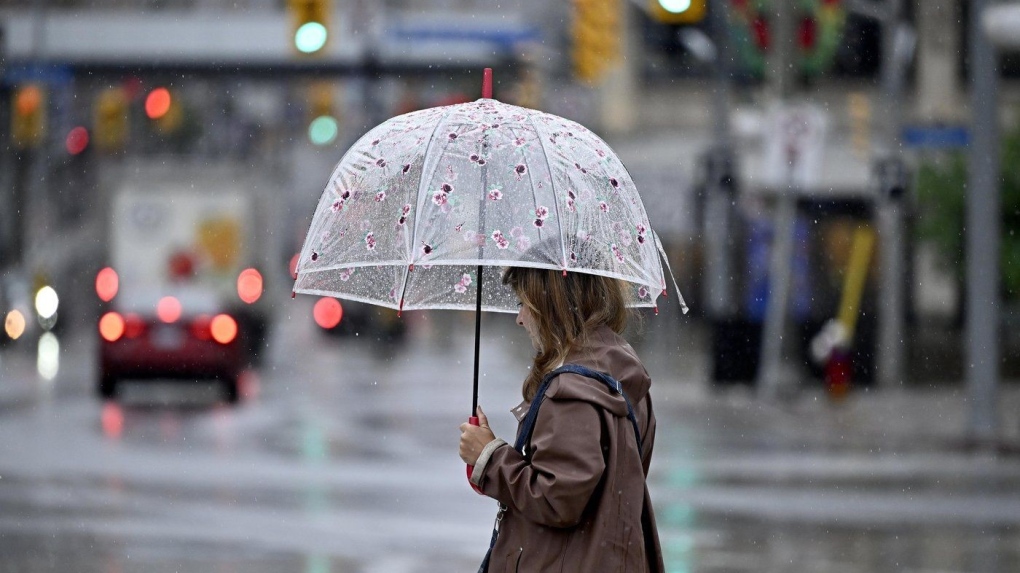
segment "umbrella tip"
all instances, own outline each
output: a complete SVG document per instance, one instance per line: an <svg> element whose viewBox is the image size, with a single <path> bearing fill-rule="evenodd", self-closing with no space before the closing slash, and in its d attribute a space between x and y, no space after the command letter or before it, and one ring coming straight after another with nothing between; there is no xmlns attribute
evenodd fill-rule
<svg viewBox="0 0 1020 573"><path fill-rule="evenodd" d="M565 277L567 276L567 271L568 270L564 269L562 271L562 276Z"/></svg>
<svg viewBox="0 0 1020 573"><path fill-rule="evenodd" d="M657 316L659 313L658 306L656 305L653 310L654 310L654 314Z"/></svg>
<svg viewBox="0 0 1020 573"><path fill-rule="evenodd" d="M483 74L482 97L488 99L492 99L492 68L484 68Z"/></svg>
<svg viewBox="0 0 1020 573"><path fill-rule="evenodd" d="M402 310L404 302L403 296L399 302L398 310L397 313L397 317L400 318L402 314Z"/></svg>
<svg viewBox="0 0 1020 573"><path fill-rule="evenodd" d="M292 291L291 296L292 299L295 299L296 297L296 292L294 291Z"/></svg>

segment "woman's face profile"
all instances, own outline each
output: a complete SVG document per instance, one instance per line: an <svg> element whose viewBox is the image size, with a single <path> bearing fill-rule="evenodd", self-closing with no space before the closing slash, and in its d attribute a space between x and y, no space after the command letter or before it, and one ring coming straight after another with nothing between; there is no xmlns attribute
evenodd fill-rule
<svg viewBox="0 0 1020 573"><path fill-rule="evenodd" d="M516 321L519 326L523 326L528 333L535 350L541 350L540 343L533 315L528 306L528 305L521 303L519 309L516 319Z"/></svg>

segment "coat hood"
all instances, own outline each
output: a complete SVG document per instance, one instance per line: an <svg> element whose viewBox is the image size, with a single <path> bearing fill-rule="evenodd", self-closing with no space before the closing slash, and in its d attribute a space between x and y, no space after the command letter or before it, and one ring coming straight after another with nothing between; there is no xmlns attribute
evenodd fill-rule
<svg viewBox="0 0 1020 573"><path fill-rule="evenodd" d="M622 337L606 326L602 326L592 333L584 346L569 353L564 363L581 365L608 374L621 383L624 392L632 405L636 405L647 396L651 383L650 377L631 346ZM579 400L592 403L619 416L627 416L627 406L623 397L613 392L600 381L572 373L564 373L553 379L545 397L556 400Z"/></svg>

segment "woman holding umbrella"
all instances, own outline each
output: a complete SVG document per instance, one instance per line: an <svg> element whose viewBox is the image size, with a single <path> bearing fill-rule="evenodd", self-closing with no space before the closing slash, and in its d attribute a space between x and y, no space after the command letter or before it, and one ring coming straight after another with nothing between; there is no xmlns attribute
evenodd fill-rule
<svg viewBox="0 0 1020 573"><path fill-rule="evenodd" d="M500 502L492 546L480 571L661 572L664 568L652 507L645 482L654 442L656 424L649 393L650 377L630 345L620 336L627 324L627 288L621 280L593 274L511 266L504 274L503 283L513 289L521 303L516 322L527 330L537 352L523 387L524 402L512 411L520 422L516 444L512 446L494 436L480 407L477 412L480 425L462 424L459 456L474 468L471 481L482 493Z"/></svg>

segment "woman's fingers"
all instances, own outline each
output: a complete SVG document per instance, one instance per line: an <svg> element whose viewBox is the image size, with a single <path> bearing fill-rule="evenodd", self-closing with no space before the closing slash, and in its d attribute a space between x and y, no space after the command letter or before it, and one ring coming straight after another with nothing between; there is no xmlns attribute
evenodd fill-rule
<svg viewBox="0 0 1020 573"><path fill-rule="evenodd" d="M459 455L464 462L473 465L484 447L496 437L493 434L486 424L482 425L482 419L480 418L478 427L469 423L464 423L460 425L461 436L459 447Z"/></svg>
<svg viewBox="0 0 1020 573"><path fill-rule="evenodd" d="M476 412L479 422L479 426L485 428L489 428L489 426L487 418L483 411L480 405L476 407Z"/></svg>

